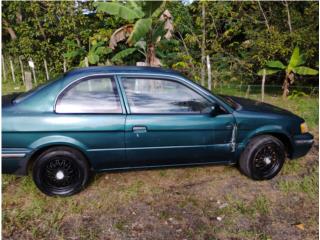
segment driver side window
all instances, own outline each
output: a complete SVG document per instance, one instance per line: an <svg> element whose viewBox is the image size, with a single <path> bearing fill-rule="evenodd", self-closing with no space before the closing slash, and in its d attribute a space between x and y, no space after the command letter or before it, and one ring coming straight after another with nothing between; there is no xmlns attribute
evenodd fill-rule
<svg viewBox="0 0 320 240"><path fill-rule="evenodd" d="M190 88L176 81L159 79L143 78L123 78L122 81L129 104L131 113L144 114L152 113L157 114L196 114L209 113L212 105L213 104Z"/></svg>

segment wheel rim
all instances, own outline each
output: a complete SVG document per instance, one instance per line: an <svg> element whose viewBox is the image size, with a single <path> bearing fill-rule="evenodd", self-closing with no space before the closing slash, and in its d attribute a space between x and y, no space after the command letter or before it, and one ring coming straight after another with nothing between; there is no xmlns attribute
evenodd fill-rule
<svg viewBox="0 0 320 240"><path fill-rule="evenodd" d="M281 155L281 150L275 143L271 143L265 145L256 153L254 158L253 165L255 172L255 173L261 177L268 177L272 175L276 172L278 171L280 165L282 154Z"/></svg>
<svg viewBox="0 0 320 240"><path fill-rule="evenodd" d="M43 184L47 191L54 193L66 193L73 190L79 183L80 179L80 171L79 169L72 159L63 156L59 156L49 160L44 166L42 172L42 176Z"/></svg>

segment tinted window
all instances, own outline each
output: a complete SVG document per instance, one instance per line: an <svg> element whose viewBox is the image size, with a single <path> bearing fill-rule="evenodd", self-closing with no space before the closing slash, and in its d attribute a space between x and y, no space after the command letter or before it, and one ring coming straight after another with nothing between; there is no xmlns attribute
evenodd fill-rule
<svg viewBox="0 0 320 240"><path fill-rule="evenodd" d="M98 78L93 78L86 80L80 82L73 85L66 90L62 94L59 98L57 102L56 108L56 112L61 113L122 113L121 109L119 97L117 90L116 85L113 79L108 77Z"/></svg>
<svg viewBox="0 0 320 240"><path fill-rule="evenodd" d="M206 113L210 112L210 107L212 104L203 97L194 91L184 85L174 81L153 79L131 78L124 78L122 82L129 102L131 113L167 113L171 114L178 113Z"/></svg>

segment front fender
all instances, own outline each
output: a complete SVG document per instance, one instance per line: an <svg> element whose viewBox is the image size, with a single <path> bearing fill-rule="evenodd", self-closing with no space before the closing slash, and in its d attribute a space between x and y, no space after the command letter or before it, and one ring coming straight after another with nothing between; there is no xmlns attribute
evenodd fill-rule
<svg viewBox="0 0 320 240"><path fill-rule="evenodd" d="M247 145L251 139L257 136L266 134L275 135L280 135L286 137L290 142L291 146L293 145L293 141L291 136L289 132L284 128L282 126L276 125L266 125L253 130L241 130L241 129L238 131L237 144L236 159L238 159L240 155Z"/></svg>

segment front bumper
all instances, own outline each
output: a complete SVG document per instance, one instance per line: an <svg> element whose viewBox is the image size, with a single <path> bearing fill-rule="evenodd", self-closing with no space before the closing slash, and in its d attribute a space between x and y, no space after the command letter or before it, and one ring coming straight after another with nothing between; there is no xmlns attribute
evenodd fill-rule
<svg viewBox="0 0 320 240"><path fill-rule="evenodd" d="M8 174L25 175L27 174L27 166L30 153L30 150L26 149L14 148L5 148L3 149L2 150L2 173Z"/></svg>
<svg viewBox="0 0 320 240"><path fill-rule="evenodd" d="M309 133L307 133L303 134L294 136L293 141L292 155L291 158L298 158L303 156L306 155L312 146L314 142L314 140L313 135Z"/></svg>

